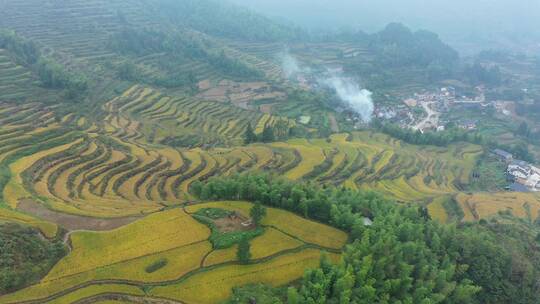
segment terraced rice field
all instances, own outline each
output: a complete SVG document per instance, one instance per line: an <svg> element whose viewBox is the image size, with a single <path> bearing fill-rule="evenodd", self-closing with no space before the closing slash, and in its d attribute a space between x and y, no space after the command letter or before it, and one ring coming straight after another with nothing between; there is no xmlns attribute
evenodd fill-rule
<svg viewBox="0 0 540 304"><path fill-rule="evenodd" d="M192 199L188 189L196 181L204 181L212 177L257 170L274 172L295 180L310 180L358 189L374 189L402 201L421 201L459 192L460 186L467 183L476 158L483 151L480 147L467 144L458 144L445 148L412 146L378 133L364 132L332 135L329 139L299 139L276 143L235 146L235 141L239 141L248 123L255 125L274 123L282 118L246 111L223 104L163 95L160 91L140 86L135 86L104 105L106 118L100 122L69 116L56 120L52 111L38 104L17 105L5 103L0 105L0 145L0 162L4 157L7 175L1 187L4 200L14 209L21 198L35 198L58 210L69 213L107 218L143 214L155 211L165 205L175 205ZM204 132L230 143L221 147L173 147L160 144L161 139L174 134L195 134ZM46 134L50 134L51 140L48 145Z"/></svg>
<svg viewBox="0 0 540 304"><path fill-rule="evenodd" d="M0 1L0 27L12 30L43 47L42 51L70 70L83 72L91 78L90 98L102 110L97 117L83 113L64 113L62 108L44 106L50 101L57 101L59 91L44 89L30 69L19 65L8 51L0 49L0 221L12 221L38 228L46 238L64 237L71 250L40 282L12 294L0 296L0 303L71 303L89 299L98 303L118 303L102 296L123 296L127 304L132 297L163 298L190 303L216 303L230 296L232 287L248 283L262 282L278 286L299 279L307 268L317 266L323 250L327 251L331 259L337 260L348 237L345 233L281 210L269 208L267 217L261 222L266 232L250 241L252 262L244 266L237 262L237 247L215 250L209 240L210 230L189 215L202 207L216 207L248 214L251 204L246 202L218 202L184 205L195 200L189 192L195 182L242 172L267 171L289 178L357 189L372 189L403 202L430 201L430 212L444 221L446 216L440 197L455 196L464 210L466 220L475 220L509 209L516 215L533 220L540 210L540 199L531 194L459 194L462 185L467 184L477 156L483 152L480 147L463 143L444 148L412 146L375 132L355 132L351 134L335 134L325 139L297 139L276 143L243 145L243 134L249 124L257 133L282 121L293 127L296 121L269 113L289 113L288 117L321 112L315 104L279 103L268 113L248 110L245 104L256 98L264 101L275 89L250 89L252 94L246 94L243 88L249 84L239 82L223 83L225 75L208 62L189 60L164 69L170 55L160 53L130 57L145 76L166 77L171 69L191 72L197 81L204 80L218 85L218 91L229 86L241 88L217 99L208 91L197 94L177 88L163 89L119 81L113 67L127 59L107 46L109 37L122 31L127 23L149 28L163 24L145 13L143 2L116 0L87 0L51 1L29 0L25 1ZM284 50L281 44L264 44L229 41L212 41L221 44L226 55L265 72L267 84L281 83L282 72L276 54ZM322 45L314 44L291 46L291 51L302 61L329 66L339 65L350 57L369 61L371 55L361 45L337 43ZM28 200L57 216L69 214L71 221L94 221L83 228L69 228L55 217L26 208ZM168 261L160 269L149 272L148 267L160 261ZM79 230L94 225L94 230Z"/></svg>
<svg viewBox="0 0 540 304"><path fill-rule="evenodd" d="M435 199L427 206L430 216L441 223L447 223L448 219L448 214L444 206L444 200L449 198L443 196L439 198Z"/></svg>
<svg viewBox="0 0 540 304"><path fill-rule="evenodd" d="M16 62L6 50L0 48L0 100L7 100L11 101L25 99L39 88L39 81L32 75L31 71L22 66L18 65Z"/></svg>
<svg viewBox="0 0 540 304"><path fill-rule="evenodd" d="M108 132L119 137L145 143L160 143L167 139L180 140L180 146L197 146L218 143L241 144L246 128L250 123L259 134L265 126L272 126L280 120L275 117L251 111L244 110L235 106L219 102L205 101L189 96L175 97L165 96L158 91L143 87L135 86L119 97L112 100L103 107L110 113L106 118L103 127ZM195 137L201 141L186 140L190 137ZM294 125L294 121L287 120L289 125ZM182 145L182 140L189 143Z"/></svg>
<svg viewBox="0 0 540 304"><path fill-rule="evenodd" d="M126 84L118 79L116 67L128 61L136 65L143 79L165 79L177 76L178 71L189 71L197 81L207 80L217 83L227 79L224 72L209 62L193 58L180 60L174 54L160 53L145 54L138 56L125 56L109 46L110 37L124 31L127 23L142 28L159 28L163 20L155 14L149 13L153 4L142 2L127 2L120 0L69 0L59 5L55 2L45 3L39 0L22 1L5 1L0 4L0 28L13 30L20 36L35 42L43 47L43 54L54 59L68 69L83 73L93 80L90 98L102 100L111 96ZM55 101L62 97L57 90L41 89L39 80L30 70L17 64L5 50L0 49L0 101L26 100ZM188 35L200 36L201 39L212 40L212 44L223 48L224 53L231 58L245 63L266 73L269 79L277 80L281 74L280 66L265 59L213 40L201 33L184 33ZM169 116L175 114L176 106L181 100L173 100L151 113L155 120L160 115Z"/></svg>
<svg viewBox="0 0 540 304"><path fill-rule="evenodd" d="M307 180L359 189L376 189L391 197L404 201L432 200L444 195L455 195L467 180L482 148L467 144L456 144L446 149L411 146L381 134L370 132L335 134L327 139L298 139L267 144L236 145L248 123L261 126L274 123L283 118L246 111L229 105L170 95L144 86L134 86L104 105L105 119L99 122L79 115L56 116L54 110L37 103L19 104L0 102L0 189L2 204L0 219L20 222L39 228L47 238L57 235L58 225L22 212L21 200L32 200L50 209L75 215L96 217L105 221L128 216L137 220L114 230L101 232L73 231L67 236L72 247L68 256L61 260L41 282L23 290L0 298L0 303L36 302L69 303L78 299L98 297L102 294L162 297L193 303L212 303L231 294L228 288L216 289L211 286L217 282L227 287L249 282L263 282L278 285L297 279L307 267L316 267L322 250L329 251L335 260L348 237L345 233L276 209L270 209L263 223L265 233L251 241L254 264L240 265L236 262L236 247L214 251L208 239L210 230L195 220L188 214L206 206L212 206L247 214L251 204L242 202L207 203L179 209L182 204L194 199L188 191L194 182L239 172L262 171L274 172L294 180ZM221 146L176 147L159 143L172 134L206 133L225 140ZM150 273L144 271L148 266L164 258L168 263L158 271ZM538 212L532 204L531 214Z"/></svg>
<svg viewBox="0 0 540 304"><path fill-rule="evenodd" d="M473 221L488 218L497 215L498 212L509 212L515 216L526 219L533 223L540 215L540 197L535 193L526 193L505 192L501 193L491 193L457 194L456 199L464 214L464 221Z"/></svg>
<svg viewBox="0 0 540 304"><path fill-rule="evenodd" d="M71 233L71 251L37 284L12 294L0 297L1 303L15 303L29 301L33 303L64 303L105 293L137 296L145 294L152 296L184 301L188 303L214 303L229 297L232 287L244 282L266 282L276 285L284 284L301 277L305 268L317 266L322 250L329 251L332 259L337 260L341 249L347 240L347 235L336 229L306 220L286 211L270 209L270 213L279 215L279 221L269 220L265 233L252 240L253 251L252 262L248 265L237 264L235 253L226 258L216 259L225 250L214 250L208 239L210 232L208 228L194 219L180 207L155 213L118 229L101 233L80 231ZM189 207L191 211L208 206L223 207L240 212L250 208L252 204L241 202L209 203ZM306 236L313 232L307 228L315 228L328 237L330 247ZM146 268L162 258L168 262L164 267L149 273ZM195 300L203 285L208 290L207 298ZM220 288L214 290L213 285L222 281L228 281Z"/></svg>

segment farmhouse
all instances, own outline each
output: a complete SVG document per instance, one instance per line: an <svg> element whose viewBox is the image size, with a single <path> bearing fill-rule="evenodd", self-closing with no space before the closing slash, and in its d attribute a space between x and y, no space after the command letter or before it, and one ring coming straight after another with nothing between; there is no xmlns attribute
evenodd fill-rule
<svg viewBox="0 0 540 304"><path fill-rule="evenodd" d="M540 191L540 168L538 168L525 161L515 160L509 164L507 169L507 173L515 179L515 182L520 184L526 187L531 191Z"/></svg>
<svg viewBox="0 0 540 304"><path fill-rule="evenodd" d="M477 127L477 121L473 120L465 120L459 124L459 127L466 130L475 130Z"/></svg>
<svg viewBox="0 0 540 304"><path fill-rule="evenodd" d="M513 155L510 153L506 151L499 149L495 149L494 151L493 149L493 154L497 157L502 161L504 161L508 163L512 161L513 159Z"/></svg>
<svg viewBox="0 0 540 304"><path fill-rule="evenodd" d="M532 168L529 163L525 162L526 161L515 160L510 163L507 170L509 174L515 177L520 178L526 179L529 175L530 176L532 172Z"/></svg>

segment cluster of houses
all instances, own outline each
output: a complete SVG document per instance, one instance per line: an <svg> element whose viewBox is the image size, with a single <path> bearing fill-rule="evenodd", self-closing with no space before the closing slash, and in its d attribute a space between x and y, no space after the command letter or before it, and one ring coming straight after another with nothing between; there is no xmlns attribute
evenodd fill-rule
<svg viewBox="0 0 540 304"><path fill-rule="evenodd" d="M502 161L506 163L507 167L506 173L509 178L514 182L509 188L511 190L523 192L528 191L540 191L540 168L537 167L525 161L519 160L514 159L513 155L506 151L499 149L495 149L492 153L496 156Z"/></svg>
<svg viewBox="0 0 540 304"><path fill-rule="evenodd" d="M437 91L431 92L415 93L412 97L402 100L404 104L411 108L428 105L430 109L437 113L446 113L452 108L458 108L472 110L484 110L490 107L494 107L505 108L506 104L502 105L486 101L485 92L485 88L481 86L475 88L476 93L475 97L456 96L456 90L452 87L444 87ZM464 119L456 121L457 128L458 127L465 130L473 130L477 129L478 121L473 119ZM444 131L446 122L443 118L438 120L436 125L432 124L431 128L435 131ZM504 115L507 115L506 110Z"/></svg>
<svg viewBox="0 0 540 304"><path fill-rule="evenodd" d="M414 122L414 117L412 113L407 106L403 105L396 106L376 106L374 110L374 116L380 119L394 123L401 124L399 125L411 123L413 120Z"/></svg>

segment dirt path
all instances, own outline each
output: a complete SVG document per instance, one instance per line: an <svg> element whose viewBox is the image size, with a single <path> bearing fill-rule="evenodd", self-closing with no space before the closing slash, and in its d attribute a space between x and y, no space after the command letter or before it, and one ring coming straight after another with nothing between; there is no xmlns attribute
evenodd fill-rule
<svg viewBox="0 0 540 304"><path fill-rule="evenodd" d="M150 297L142 296L127 295L123 294L112 293L108 294L105 294L94 296L80 300L73 304L90 304L99 302L110 301L120 301L132 303L143 304L182 304L183 302L166 299Z"/></svg>
<svg viewBox="0 0 540 304"><path fill-rule="evenodd" d="M330 124L331 130L332 132L337 133L341 130L339 130L339 125L334 115L335 114L329 113L328 116Z"/></svg>
<svg viewBox="0 0 540 304"><path fill-rule="evenodd" d="M105 231L119 228L141 218L139 217L128 217L107 219L103 218L97 218L75 215L63 213L46 208L45 206L31 199L24 199L19 202L17 209L24 212L46 221L54 223L70 231L78 230L99 231Z"/></svg>

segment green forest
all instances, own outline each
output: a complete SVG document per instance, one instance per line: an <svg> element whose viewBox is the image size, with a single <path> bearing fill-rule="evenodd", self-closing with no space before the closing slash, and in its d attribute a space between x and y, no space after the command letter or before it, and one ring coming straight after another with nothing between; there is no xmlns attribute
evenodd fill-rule
<svg viewBox="0 0 540 304"><path fill-rule="evenodd" d="M349 232L350 239L341 262L336 266L323 259L319 269L307 270L299 286L289 288L282 302L291 304L304 303L521 303L536 303L538 290L536 279L540 271L540 254L537 249L540 244L540 238L526 234L521 234L520 226L501 222L496 220L464 225L443 225L432 220L425 209L421 207L399 205L372 192L353 191L341 188L326 187L322 188L311 183L295 183L270 175L240 175L229 178L215 178L204 184L195 184L193 190L203 200L247 200L292 211L305 217L326 223ZM373 220L373 225L365 225L364 218ZM519 266L513 257L519 253Z"/></svg>

